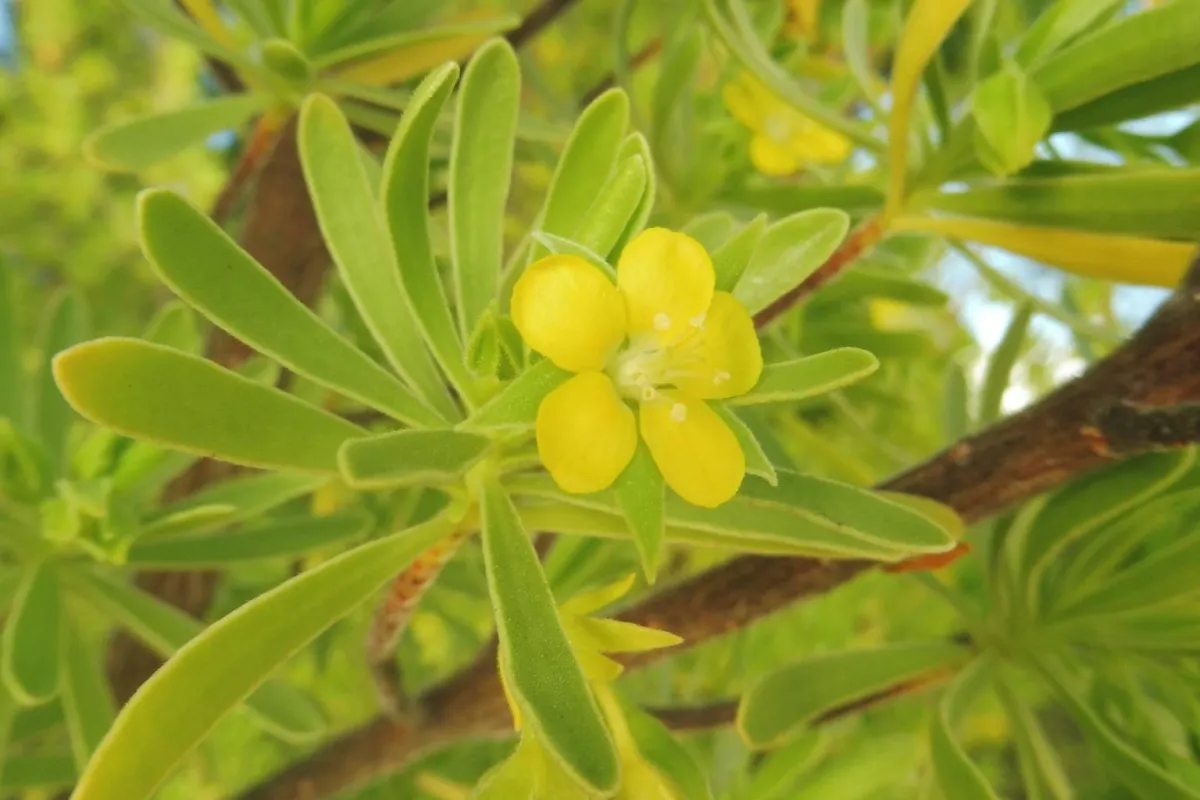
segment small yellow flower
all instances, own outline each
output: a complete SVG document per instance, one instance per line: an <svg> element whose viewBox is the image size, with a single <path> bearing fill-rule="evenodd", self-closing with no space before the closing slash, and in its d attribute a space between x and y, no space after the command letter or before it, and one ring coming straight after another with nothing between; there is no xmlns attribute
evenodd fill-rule
<svg viewBox="0 0 1200 800"><path fill-rule="evenodd" d="M715 291L715 269L701 244L685 235L657 227L642 232L621 252L615 286L601 270L575 255L551 255L532 264L515 285L511 304L513 321L528 346L562 368L577 374L548 395L539 407L536 423L537 445L543 463L561 489L574 493L596 492L610 487L634 456L639 431L668 486L690 503L715 508L736 494L745 473L745 457L732 430L704 401L734 397L750 390L761 375L762 357L752 317L730 293Z"/></svg>
<svg viewBox="0 0 1200 800"><path fill-rule="evenodd" d="M788 15L785 28L788 34L793 40L811 42L817 38L819 31L819 23L821 0L788 0Z"/></svg>
<svg viewBox="0 0 1200 800"><path fill-rule="evenodd" d="M836 164L845 160L852 149L850 141L840 134L808 118L787 104L750 76L744 75L737 81L727 84L723 91L723 102L734 117L753 132L749 154L756 169L765 176L788 176L810 164Z"/></svg>

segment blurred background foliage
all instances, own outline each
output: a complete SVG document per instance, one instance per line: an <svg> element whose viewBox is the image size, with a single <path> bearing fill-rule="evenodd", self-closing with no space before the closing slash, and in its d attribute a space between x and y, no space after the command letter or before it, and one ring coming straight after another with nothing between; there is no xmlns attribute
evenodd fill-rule
<svg viewBox="0 0 1200 800"><path fill-rule="evenodd" d="M774 329L764 346L778 356L853 344L878 354L883 366L871 380L755 420L774 434L772 457L807 471L869 486L1005 414L1015 412L1105 354L1151 313L1166 291L1082 278L987 247L960 248L914 234L891 239ZM68 286L86 303L94 334L139 334L168 296L145 267L134 240L133 198L144 185L174 186L203 208L211 204L238 157L240 131L228 131L134 175L101 170L82 157L84 139L98 127L142 113L168 111L219 93L219 83L200 52L139 25L118 5L76 0L0 0L0 266L11 279L28 369L45 359L36 342L39 319L54 293ZM659 165L661 196L655 222L721 240L725 213L792 211L804 187L850 186L878 193L877 164L864 150L842 163L815 164L783 179L762 174L748 151L753 132L721 96L731 68L696 24L696 4L675 0L632 4L584 0L522 49L523 114L538 122L538 134L519 140L510 225L514 238L527 228L545 192L558 148L586 97L612 78L615 53L637 54L630 78L635 127L648 129ZM984 612L998 601L986 559L971 557L933 579L870 573L836 591L624 679L633 697L651 707L699 705L737 696L771 672L806 657L864 646L959 636L971 624L931 581ZM926 692L823 726L819 755L777 754L797 764L769 791L755 781L773 756L752 753L732 729L685 736L720 797L877 799L935 797L924 735L936 708ZM477 547L465 547L424 600L405 635L400 656L411 691L431 685L469 662L491 633L491 613ZM747 1L774 59L831 106L867 106L855 85L841 43L842 2ZM1097 684L1119 729L1148 743L1181 779L1200 791L1195 664L1180 669L1193 709L1182 709L1154 678L1154 666ZM170 799L223 798L301 757L311 745L287 744L236 714L225 719L159 795ZM363 607L290 662L282 676L317 700L331 730L346 728L378 712L360 649L372 609ZM1196 124L1196 109L1187 107L1133 124L1052 136L1037 150L1040 163L1066 159L1100 165L1187 166L1198 153L1183 132ZM1084 732L1036 680L1014 683L1053 742L1076 797L1118 800L1135 796L1096 764ZM963 745L1003 797L1062 797L1023 789L1019 736L997 697L989 695L973 707L960 732ZM491 742L450 747L352 796L450 798L443 781L468 785L509 746ZM637 569L635 552L625 544L563 537L546 558L547 573L560 598ZM317 555L227 568L209 616L214 620L321 557ZM18 713L9 752L36 761L68 750L60 712L44 705ZM882 88L905 2L869 0L870 56ZM995 41L1012 42L1051 4L1048 0L1001 0L988 27ZM426 19L447 22L527 9L530 3L495 0L423 4ZM970 84L965 70L970 29L962 25L942 50L949 92ZM6 787L25 780L25 797L44 797L71 779L35 763L27 777L5 770ZM692 574L723 559L722 553L679 549L671 553L666 579ZM378 519L420 510L427 497L356 497ZM661 96L662 73L691 57L695 78L685 92ZM336 322L346 298L333 285L321 313ZM973 531L978 549L1009 518ZM98 642L108 623L98 618L86 623ZM1194 469L1172 492L1195 485ZM1131 2L1113 5L1121 14L1139 8Z"/></svg>

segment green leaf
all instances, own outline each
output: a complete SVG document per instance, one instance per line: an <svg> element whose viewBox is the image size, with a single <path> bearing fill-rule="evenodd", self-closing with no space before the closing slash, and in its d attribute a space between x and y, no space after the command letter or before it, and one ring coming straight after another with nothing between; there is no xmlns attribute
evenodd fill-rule
<svg viewBox="0 0 1200 800"><path fill-rule="evenodd" d="M1028 328L1033 315L1033 306L1028 303L1022 303L1016 310L1000 341L989 359L980 398L977 418L979 426L987 426L1001 417L1003 396L1010 384L1012 371L1020 355L1025 342Z"/></svg>
<svg viewBox="0 0 1200 800"><path fill-rule="evenodd" d="M219 60L238 64L241 60L238 56L216 41L172 2L165 0L121 0L122 4L132 12L144 23L168 36L182 41Z"/></svg>
<svg viewBox="0 0 1200 800"><path fill-rule="evenodd" d="M179 110L145 116L108 125L93 133L84 144L85 154L95 162L110 169L134 171L143 169L192 147L200 145L213 134L226 130L239 128L254 115L266 108L266 97L254 94L236 94L225 97L199 102Z"/></svg>
<svg viewBox="0 0 1200 800"><path fill-rule="evenodd" d="M579 118L564 148L548 188L538 227L542 231L575 240L587 219L587 214L608 180L622 147L629 118L629 99L623 91L614 89L606 92L590 103Z"/></svg>
<svg viewBox="0 0 1200 800"><path fill-rule="evenodd" d="M445 483L458 480L487 453L492 441L484 436L459 431L398 431L347 441L338 454L342 477L354 489L372 489Z"/></svg>
<svg viewBox="0 0 1200 800"><path fill-rule="evenodd" d="M35 754L13 755L4 763L3 776L0 780L0 789L7 791L49 791L70 787L76 776L72 756L68 753L61 754Z"/></svg>
<svg viewBox="0 0 1200 800"><path fill-rule="evenodd" d="M459 92L450 165L448 196L451 262L454 270L459 328L464 339L470 335L484 311L497 296L503 256L505 208L509 191L521 85L519 65L511 46L503 40L493 40L478 50L467 66Z"/></svg>
<svg viewBox="0 0 1200 800"><path fill-rule="evenodd" d="M148 190L139 195L138 208L143 251L163 281L180 297L230 334L302 376L382 411L407 424L437 426L444 421L393 376L327 326L204 214L174 193L163 190Z"/></svg>
<svg viewBox="0 0 1200 800"><path fill-rule="evenodd" d="M712 252L712 260L716 278L716 291L733 291L749 265L762 239L767 226L767 214L761 213L748 223L739 231Z"/></svg>
<svg viewBox="0 0 1200 800"><path fill-rule="evenodd" d="M578 243L560 236L539 231L535 231L531 235L532 239L552 254L571 255L581 258L602 271L615 283L616 279L616 272L614 267L604 258L592 250Z"/></svg>
<svg viewBox="0 0 1200 800"><path fill-rule="evenodd" d="M8 418L16 429L23 429L28 411L23 386L24 382L19 322L19 305L12 279L12 270L0 263L0 419Z"/></svg>
<svg viewBox="0 0 1200 800"><path fill-rule="evenodd" d="M1038 720L1034 709L1015 696L1001 681L997 686L997 693L1004 707L1009 724L1009 731L1016 748L1027 800L1073 800L1074 794L1068 777L1052 745Z"/></svg>
<svg viewBox="0 0 1200 800"><path fill-rule="evenodd" d="M0 675L7 690L21 705L37 705L51 699L59 690L59 667L61 603L58 575L52 563L44 562L28 569L24 576L3 631L3 652L0 656Z"/></svg>
<svg viewBox="0 0 1200 800"><path fill-rule="evenodd" d="M689 752L659 720L642 710L622 696L617 694L626 723L641 755L667 778L678 792L678 800L712 800L713 796L706 776Z"/></svg>
<svg viewBox="0 0 1200 800"><path fill-rule="evenodd" d="M81 772L111 726L116 714L116 707L103 668L105 659L89 648L71 622L65 620L63 625L62 656L60 664L62 703L76 766Z"/></svg>
<svg viewBox="0 0 1200 800"><path fill-rule="evenodd" d="M34 410L36 427L44 451L49 461L51 474L58 476L65 473L67 455L66 448L68 435L75 416L54 383L51 362L56 354L88 338L88 312L81 295L70 290L54 295L43 316L39 338L42 361L35 386Z"/></svg>
<svg viewBox="0 0 1200 800"><path fill-rule="evenodd" d="M543 359L520 374L493 398L470 416L461 426L465 430L481 431L532 427L535 423L538 406L546 396L570 377L570 373L557 367L547 359Z"/></svg>
<svg viewBox="0 0 1200 800"><path fill-rule="evenodd" d="M834 209L813 209L790 216L770 226L762 237L733 293L752 314L756 314L800 284L825 263L845 237L849 224L849 218L844 212Z"/></svg>
<svg viewBox="0 0 1200 800"><path fill-rule="evenodd" d="M1194 32L1200 28L1200 5L1193 2L1175 2L1124 17L1053 55L1035 71L1033 77L1057 113L1074 108L1130 85L1143 82L1200 63L1200 51L1195 46Z"/></svg>
<svg viewBox="0 0 1200 800"><path fill-rule="evenodd" d="M617 165L615 170L601 190L585 217L576 238L585 247L603 256L612 252L638 210L648 182L647 167L641 156L635 154L623 158Z"/></svg>
<svg viewBox="0 0 1200 800"><path fill-rule="evenodd" d="M646 180L640 198L620 236L609 252L610 256L616 257L630 241L645 228L654 209L657 196L657 180L654 157L648 141L641 133L635 131L626 137L618 154L619 161L636 156L640 158L643 165Z"/></svg>
<svg viewBox="0 0 1200 800"><path fill-rule="evenodd" d="M871 65L870 42L870 14L866 0L846 0L842 14L842 47L847 67L864 97L878 116L885 116L879 112L878 97L882 81Z"/></svg>
<svg viewBox="0 0 1200 800"><path fill-rule="evenodd" d="M695 146L692 139L692 122L694 110L694 86L704 47L704 39L701 29L687 25L681 34L670 38L669 43L661 58L661 70L654 86L649 128L654 148L659 153L662 167L672 185L684 184L695 170L689 169L689 157L694 155Z"/></svg>
<svg viewBox="0 0 1200 800"><path fill-rule="evenodd" d="M778 476L774 466L751 429L738 415L735 411L727 407L722 403L710 403L710 407L720 416L734 433L745 456L747 473L761 477L773 486L778 485Z"/></svg>
<svg viewBox="0 0 1200 800"><path fill-rule="evenodd" d="M796 737L763 758L744 791L743 800L783 800L788 796L784 792L794 788L800 777L809 773L826 752L819 731L812 731L806 734Z"/></svg>
<svg viewBox="0 0 1200 800"><path fill-rule="evenodd" d="M91 606L112 619L164 659L168 659L204 630L204 625L181 611L134 587L93 574L71 573L70 589ZM325 732L325 722L319 710L303 693L278 680L270 679L258 687L245 701L246 709L264 729L284 740L295 743L313 742Z"/></svg>
<svg viewBox="0 0 1200 800"><path fill-rule="evenodd" d="M1021 40L1015 56L1018 62L1026 66L1035 65L1074 40L1101 22L1120 4L1122 0L1062 0L1050 5L1027 30Z"/></svg>
<svg viewBox="0 0 1200 800"><path fill-rule="evenodd" d="M460 394L473 405L478 398L473 379L466 367L462 344L442 286L429 229L429 148L438 117L453 89L459 73L457 64L447 64L429 74L414 92L389 147L383 168L384 180L380 195L402 284L410 301L410 307L427 341L443 370Z"/></svg>
<svg viewBox="0 0 1200 800"><path fill-rule="evenodd" d="M737 406L791 402L827 393L854 383L878 370L879 362L870 352L854 348L839 348L796 360L766 365L758 382L748 393L728 400L728 405Z"/></svg>
<svg viewBox="0 0 1200 800"><path fill-rule="evenodd" d="M179 301L172 301L160 307L142 334L144 340L197 356L201 353L204 343L203 337L198 327L195 315L187 305Z"/></svg>
<svg viewBox="0 0 1200 800"><path fill-rule="evenodd" d="M359 152L359 146L344 116L331 99L315 94L306 100L301 111L298 135L300 158L320 228L343 282L363 320L394 369L447 419L458 418L457 410L425 345L411 311L413 300L405 293L394 251Z"/></svg>
<svg viewBox="0 0 1200 800"><path fill-rule="evenodd" d="M158 530L159 526L170 526L169 521L187 513L203 509L212 514L212 509L227 509L218 518L225 524L257 517L294 499L308 494L327 482L328 477L304 473L271 472L236 477L210 485L186 498L164 506L150 516L144 534L168 532Z"/></svg>
<svg viewBox="0 0 1200 800"><path fill-rule="evenodd" d="M155 788L231 707L246 698L274 669L378 590L423 552L451 532L456 524L441 516L424 525L377 540L324 563L245 604L192 639L141 687L133 699L125 706L76 786L75 800L108 800L117 797L139 800L150 797Z"/></svg>
<svg viewBox="0 0 1200 800"><path fill-rule="evenodd" d="M349 510L327 516L317 517L302 515L263 520L236 530L193 534L181 534L136 542L128 552L127 563L140 567L151 567L155 569L192 569L208 566L221 566L240 562L299 556L310 551L362 537L370 530L374 519L362 510Z"/></svg>
<svg viewBox="0 0 1200 800"><path fill-rule="evenodd" d="M1200 800L1200 791L1186 786L1120 738L1075 692L1071 687L1078 684L1077 680L1064 673L1060 667L1051 665L1043 658L1039 664L1042 673L1050 683L1058 697L1063 701L1095 752L1095 760L1105 771L1130 790L1134 797L1162 800Z"/></svg>
<svg viewBox="0 0 1200 800"><path fill-rule="evenodd" d="M444 62L462 58L488 37L516 27L522 21L516 14L502 14L486 19L478 19L451 25L406 29L411 23L405 20L403 28L390 28L386 24L379 30L369 27L370 35L360 41L323 53L315 62L317 67L323 69L353 61L359 62L337 70L346 78L379 85L399 83Z"/></svg>
<svg viewBox="0 0 1200 800"><path fill-rule="evenodd" d="M792 664L760 681L743 695L738 711L737 722L739 733L750 746L761 749L772 747L809 726L824 712L897 686L905 685L962 660L967 651L958 646L941 641L849 651L818 656Z"/></svg>
<svg viewBox="0 0 1200 800"><path fill-rule="evenodd" d="M336 453L343 441L363 435L362 429L284 393L246 380L205 360L135 339L104 338L76 346L58 355L54 362L55 379L67 400L83 417L123 434L237 464L267 468L337 473Z"/></svg>
<svg viewBox="0 0 1200 800"><path fill-rule="evenodd" d="M1124 169L1108 174L1019 179L975 186L958 193L940 193L922 198L930 207L950 213L1016 222L1168 239L1200 241L1200 169L1138 170Z"/></svg>
<svg viewBox="0 0 1200 800"><path fill-rule="evenodd" d="M1049 133L1053 114L1051 107L1039 88L1015 62L1007 61L1001 70L976 86L971 99L971 111L974 122L976 156L993 175L1006 176L1026 167L1033 161L1037 144Z"/></svg>
<svg viewBox="0 0 1200 800"><path fill-rule="evenodd" d="M665 494L663 478L644 443L639 441L633 458L618 478L613 488L618 505L627 522L640 557L644 574L648 583L654 584L662 554L665 534L664 511Z"/></svg>
<svg viewBox="0 0 1200 800"><path fill-rule="evenodd" d="M1191 104L1200 100L1200 63L1165 74L1114 91L1057 115L1054 120L1053 129L1059 131L1073 131L1098 127L1132 119L1138 119ZM1187 135L1185 129L1171 136L1168 142L1191 162L1196 162L1187 149L1180 146Z"/></svg>
<svg viewBox="0 0 1200 800"><path fill-rule="evenodd" d="M481 489L483 520L483 547L490 595L494 604L500 649L501 669L505 670L514 699L522 713L523 725L556 755L577 779L598 792L611 793L619 783L619 766L613 744L562 627L555 604L537 556L510 500L498 485L486 482Z"/></svg>
<svg viewBox="0 0 1200 800"><path fill-rule="evenodd" d="M955 739L954 729L964 716L968 705L977 695L990 674L990 663L982 658L964 669L946 689L934 718L930 739L930 753L936 779L944 797L965 800L999 800L997 795L981 771L968 757Z"/></svg>
<svg viewBox="0 0 1200 800"><path fill-rule="evenodd" d="M685 225L681 228L681 232L698 241L708 253L713 253L736 234L739 228L739 223L731 214L725 211L710 211L694 217Z"/></svg>

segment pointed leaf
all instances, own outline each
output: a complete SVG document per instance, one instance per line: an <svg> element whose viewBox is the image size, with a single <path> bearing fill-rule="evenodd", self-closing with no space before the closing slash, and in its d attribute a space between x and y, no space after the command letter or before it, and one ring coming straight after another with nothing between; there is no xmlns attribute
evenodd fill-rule
<svg viewBox="0 0 1200 800"><path fill-rule="evenodd" d="M716 276L716 290L721 291L733 291L751 262L767 228L767 217L764 213L758 215L733 236L712 252L713 265Z"/></svg>
<svg viewBox="0 0 1200 800"><path fill-rule="evenodd" d="M713 403L709 405L721 417L733 432L738 440L746 460L746 473L764 478L771 486L778 485L778 476L774 467L752 430L733 410L720 403Z"/></svg>
<svg viewBox="0 0 1200 800"><path fill-rule="evenodd" d="M510 184L521 85L519 65L511 46L502 40L493 40L479 49L468 64L460 87L452 148L448 197L451 260L457 293L459 330L464 338L470 335L484 311L495 299L499 290L499 277L503 259L505 210Z"/></svg>
<svg viewBox="0 0 1200 800"><path fill-rule="evenodd" d="M1000 800L979 768L969 758L956 740L954 729L964 715L967 706L980 690L989 670L988 662L980 660L963 670L948 687L938 707L932 727L930 745L931 758L937 783L945 797L966 800Z"/></svg>
<svg viewBox="0 0 1200 800"><path fill-rule="evenodd" d="M473 379L466 367L461 340L449 307L433 252L428 210L430 145L437 120L458 78L458 65L449 64L430 73L414 92L389 147L383 167L382 203L401 280L414 315L426 340L443 370L460 394L473 403L476 394Z"/></svg>
<svg viewBox="0 0 1200 800"><path fill-rule="evenodd" d="M654 584L664 545L664 509L665 495L663 478L644 443L639 442L633 458L618 478L613 488L618 505L627 521L640 557L644 573L648 583Z"/></svg>
<svg viewBox="0 0 1200 800"><path fill-rule="evenodd" d="M635 156L640 157L644 170L645 182L640 198L619 238L609 251L610 256L616 257L633 238L645 228L653 211L657 197L657 178L655 170L655 162L652 150L645 136L636 131L626 137L618 154L618 161Z"/></svg>
<svg viewBox="0 0 1200 800"><path fill-rule="evenodd" d="M143 169L177 154L190 147L199 146L214 133L239 128L254 115L266 108L266 97L253 94L237 94L192 104L180 110L144 116L108 125L92 134L84 144L85 152L92 160L110 169L134 171Z"/></svg>
<svg viewBox="0 0 1200 800"><path fill-rule="evenodd" d="M769 227L753 252L748 265L733 291L734 296L754 315L800 284L825 263L845 237L849 224L849 218L844 212L834 209L815 209L799 213L779 221Z"/></svg>
<svg viewBox="0 0 1200 800"><path fill-rule="evenodd" d="M401 282L395 255L359 152L359 146L344 116L331 99L313 94L302 107L298 134L300 157L320 228L342 279L361 317L394 369L447 419L457 417L457 411L423 342L411 310L412 303Z"/></svg>
<svg viewBox="0 0 1200 800"><path fill-rule="evenodd" d="M107 800L117 797L139 800L147 798L184 755L190 752L227 711L250 694L278 666L331 625L358 606L429 547L451 532L455 524L440 517L422 526L388 536L330 560L246 604L203 631L148 680L121 713L76 786L75 800Z"/></svg>
<svg viewBox="0 0 1200 800"><path fill-rule="evenodd" d="M967 651L954 644L933 642L848 651L813 657L796 663L770 675L744 694L738 709L737 726L744 740L754 748L771 747L811 724L823 712L891 688L916 683L963 659Z"/></svg>
<svg viewBox="0 0 1200 800"><path fill-rule="evenodd" d="M84 417L120 433L245 466L337 473L336 453L343 441L363 435L361 428L277 390L256 384L205 360L135 339L105 338L79 345L60 354L54 361L54 375L67 400Z"/></svg>
<svg viewBox="0 0 1200 800"><path fill-rule="evenodd" d="M678 800L712 800L713 796L706 775L689 752L662 723L621 696L617 695L629 730L642 757L660 771L679 793Z"/></svg>
<svg viewBox="0 0 1200 800"><path fill-rule="evenodd" d="M457 481L485 455L492 441L483 436L458 431L397 431L366 438L350 440L341 448L338 457L342 475L347 484L356 489L375 489L389 487L438 484Z"/></svg>
<svg viewBox="0 0 1200 800"><path fill-rule="evenodd" d="M373 521L370 515L360 510L349 510L323 517L297 516L263 520L236 530L172 536L140 541L132 546L127 556L128 564L164 570L219 566L250 561L299 556L311 551L364 536L370 529Z"/></svg>
<svg viewBox="0 0 1200 800"><path fill-rule="evenodd" d="M64 475L67 438L75 415L54 383L51 361L56 354L85 340L88 335L88 312L81 295L68 291L56 295L50 302L43 316L39 339L42 361L35 387L35 422L42 446L49 460L52 474L59 476Z"/></svg>
<svg viewBox="0 0 1200 800"><path fill-rule="evenodd" d="M528 428L534 425L538 408L545 396L564 382L571 374L556 366L547 359L543 359L520 374L494 397L470 416L462 425L462 429L480 431L513 428Z"/></svg>
<svg viewBox="0 0 1200 800"><path fill-rule="evenodd" d="M748 393L728 400L730 406L739 406L772 403L792 402L830 392L856 382L878 370L879 362L870 352L854 348L839 348L796 360L766 365L758 382Z"/></svg>
<svg viewBox="0 0 1200 800"><path fill-rule="evenodd" d="M76 767L82 771L112 724L116 714L116 706L103 670L104 660L98 653L91 652L79 633L69 621L65 621L63 632L61 671L61 686L62 702Z"/></svg>
<svg viewBox="0 0 1200 800"><path fill-rule="evenodd" d="M761 762L745 790L744 800L782 800L788 796L784 793L794 786L801 777L810 772L824 754L820 732L816 730L797 737L766 756Z"/></svg>
<svg viewBox="0 0 1200 800"><path fill-rule="evenodd" d="M161 307L147 326L141 337L148 341L194 355L200 354L204 343L195 315L187 305L179 301L173 301Z"/></svg>
<svg viewBox="0 0 1200 800"><path fill-rule="evenodd" d="M457 25L428 28L376 36L322 55L315 63L317 67L324 68L354 61L338 68L337 73L341 79L378 86L393 85L417 76L447 62L463 59L491 36L516 27L520 22L520 16L505 14L488 19L465 22Z"/></svg>
<svg viewBox="0 0 1200 800"><path fill-rule="evenodd" d="M1033 306L1028 303L1022 303L1015 311L1001 339L989 359L980 398L977 418L980 425L985 426L998 420L1001 415L1003 397L1011 382L1013 369L1021 354L1029 325L1033 315Z"/></svg>
<svg viewBox="0 0 1200 800"><path fill-rule="evenodd" d="M214 508L229 509L221 518L227 523L255 518L294 499L313 492L329 480L325 476L303 473L271 472L232 478L209 485L184 499L164 506L151 516L146 533L159 524L190 511L206 508L211 515Z"/></svg>
<svg viewBox="0 0 1200 800"><path fill-rule="evenodd" d="M22 705L37 705L51 699L59 690L59 669L61 602L58 576L52 564L43 563L29 569L24 577L3 632L3 652L0 656L0 675L9 693Z"/></svg>
<svg viewBox="0 0 1200 800"><path fill-rule="evenodd" d="M606 274L615 282L616 278L615 268L596 252L576 242L557 235L536 231L531 234L531 238L546 249L550 254L562 254L578 256Z"/></svg>
<svg viewBox="0 0 1200 800"><path fill-rule="evenodd" d="M618 787L619 767L613 744L565 634L537 556L509 498L498 485L486 482L482 488L483 524L483 544L489 589L495 609L502 664L510 680L509 687L522 713L522 724L535 733L539 741L552 751L578 780L598 791L607 793Z"/></svg>
<svg viewBox="0 0 1200 800"><path fill-rule="evenodd" d="M1028 800L1073 800L1074 794L1068 777L1052 745L1038 720L1034 709L1017 698L1004 684L1000 683L996 688L1010 725L1010 732L1017 751L1021 774Z"/></svg>
<svg viewBox="0 0 1200 800"><path fill-rule="evenodd" d="M139 196L138 207L143 251L163 281L180 297L232 335L295 372L351 398L385 412L410 425L439 425L442 420L402 383L327 326L204 214L173 192L149 189Z"/></svg>
<svg viewBox="0 0 1200 800"><path fill-rule="evenodd" d="M625 157L618 162L613 173L597 195L576 237L583 246L602 255L610 254L640 206L648 181L646 165L640 155L635 154Z"/></svg>

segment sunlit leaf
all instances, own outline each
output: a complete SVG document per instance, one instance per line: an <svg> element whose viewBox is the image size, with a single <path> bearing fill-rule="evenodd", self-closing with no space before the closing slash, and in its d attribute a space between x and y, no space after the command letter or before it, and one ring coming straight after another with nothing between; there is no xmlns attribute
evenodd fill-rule
<svg viewBox="0 0 1200 800"><path fill-rule="evenodd" d="M1031 305L1023 302L1015 311L1001 339L989 359L980 396L977 418L980 425L987 425L999 419L1001 414L1003 397L1012 379L1012 371L1022 351L1033 312Z"/></svg>
<svg viewBox="0 0 1200 800"><path fill-rule="evenodd" d="M381 86L395 84L419 75L443 63L463 58L491 36L515 27L521 20L517 15L505 14L490 19L463 23L456 25L385 34L325 53L314 62L318 68L337 67L337 74L343 79Z"/></svg>
<svg viewBox="0 0 1200 800"><path fill-rule="evenodd" d="M570 373L557 367L548 359L544 359L523 372L488 402L470 416L461 426L465 430L482 430L513 428L530 428L534 425L538 408L544 397L570 377Z"/></svg>
<svg viewBox="0 0 1200 800"><path fill-rule="evenodd" d="M796 360L765 365L758 383L746 394L732 398L727 402L732 406L792 402L827 393L859 381L878 370L879 362L870 352L853 348L839 348Z"/></svg>
<svg viewBox="0 0 1200 800"><path fill-rule="evenodd" d="M456 481L486 454L491 442L488 438L475 434L453 431L399 431L346 442L339 454L339 463L344 480L353 488L363 489L410 485L432 485Z"/></svg>
<svg viewBox="0 0 1200 800"><path fill-rule="evenodd" d="M845 213L834 209L813 209L790 216L771 225L762 236L733 292L734 296L753 314L760 311L801 283L824 264L845 237L849 224L849 218Z"/></svg>
<svg viewBox="0 0 1200 800"><path fill-rule="evenodd" d="M716 289L720 291L733 291L752 260L767 228L767 214L759 214L739 231L711 253L713 265L716 276Z"/></svg>
<svg viewBox="0 0 1200 800"><path fill-rule="evenodd" d="M644 443L639 443L632 460L618 478L613 488L618 505L627 521L640 557L644 573L649 584L655 581L664 543L664 510L665 494L663 478Z"/></svg>

